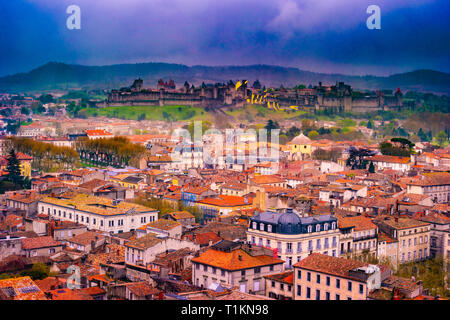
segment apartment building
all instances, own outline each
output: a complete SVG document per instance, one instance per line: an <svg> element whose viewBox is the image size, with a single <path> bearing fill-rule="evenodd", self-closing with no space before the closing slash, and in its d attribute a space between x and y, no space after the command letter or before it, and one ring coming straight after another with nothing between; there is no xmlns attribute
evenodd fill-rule
<svg viewBox="0 0 450 320"><path fill-rule="evenodd" d="M422 179L412 181L407 183L407 193L426 195L431 196L434 202L439 203L446 203L450 202L450 173L446 172L432 172L424 174Z"/></svg>
<svg viewBox="0 0 450 320"><path fill-rule="evenodd" d="M48 214L52 219L73 221L87 226L89 230L93 229L113 233L119 233L133 231L142 226L158 219L158 211L153 209L129 202L121 202L107 198L97 197L81 194L64 194L57 197L46 197L41 200L38 205L40 214Z"/></svg>
<svg viewBox="0 0 450 320"><path fill-rule="evenodd" d="M301 217L290 208L286 208L285 212L272 212L270 211L262 212L250 218L250 223L247 233L247 241L255 245L272 249L279 259L285 260L285 268L292 268L292 265L313 252L318 252L332 256L338 256L340 231L337 227L337 218L330 215L322 215L305 217Z"/></svg>
<svg viewBox="0 0 450 320"><path fill-rule="evenodd" d="M428 223L405 217L381 217L372 221L378 226L380 230L387 234L387 236L398 241L397 255L398 263L405 263L425 259L430 256L430 235L431 225Z"/></svg>
<svg viewBox="0 0 450 320"><path fill-rule="evenodd" d="M293 271L289 271L278 274L273 274L265 276L265 286L266 290L265 294L267 297L279 300L292 300L294 295L293 284Z"/></svg>
<svg viewBox="0 0 450 320"><path fill-rule="evenodd" d="M375 265L370 265L360 261L337 257L333 257L317 253L313 253L306 258L294 265L294 300L366 300L370 292L381 287L381 271L379 267Z"/></svg>
<svg viewBox="0 0 450 320"><path fill-rule="evenodd" d="M275 273L281 273L284 269L284 261L274 257L272 251L264 248L251 246L229 241L223 240L198 256L192 259L192 280L193 284L207 288L213 284L219 284L227 286L235 286L239 287L240 292L264 295L265 291L265 283L264 276Z"/></svg>
<svg viewBox="0 0 450 320"><path fill-rule="evenodd" d="M378 227L368 217L362 216L342 217L338 217L338 227L344 229L351 228L350 238L347 233L343 232L341 235L341 254L345 253L350 256L368 256L377 257L377 241ZM345 245L347 238L349 244ZM349 251L348 248L352 248Z"/></svg>

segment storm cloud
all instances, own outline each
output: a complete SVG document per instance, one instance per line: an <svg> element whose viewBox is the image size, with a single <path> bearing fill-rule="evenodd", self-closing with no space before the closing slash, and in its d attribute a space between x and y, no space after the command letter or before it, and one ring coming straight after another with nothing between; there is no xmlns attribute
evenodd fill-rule
<svg viewBox="0 0 450 320"><path fill-rule="evenodd" d="M241 0L74 0L15 0L11 1L0 1L0 42L0 75L26 71L50 61L94 65L158 61L197 65L230 65L267 64L296 67L305 70L334 73L383 75L398 72L427 68L449 72L450 36L450 2L446 0ZM73 3L81 8L81 30L67 30L66 25L66 8ZM374 4L381 8L381 30L370 30L366 28L367 7Z"/></svg>

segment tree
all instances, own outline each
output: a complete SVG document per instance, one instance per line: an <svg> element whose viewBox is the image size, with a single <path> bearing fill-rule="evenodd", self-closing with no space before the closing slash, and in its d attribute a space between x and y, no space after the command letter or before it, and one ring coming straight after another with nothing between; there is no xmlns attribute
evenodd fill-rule
<svg viewBox="0 0 450 320"><path fill-rule="evenodd" d="M373 162L371 161L369 165L368 171L370 172L368 173L375 173L375 168Z"/></svg>
<svg viewBox="0 0 450 320"><path fill-rule="evenodd" d="M28 108L24 107L22 107L21 110L21 114L28 115L30 114L30 110Z"/></svg>
<svg viewBox="0 0 450 320"><path fill-rule="evenodd" d="M17 158L17 156L14 150L15 149L11 149L8 159L8 164L6 170L7 171L6 180L12 183L21 188L25 185L24 177L21 174L20 162Z"/></svg>
<svg viewBox="0 0 450 320"><path fill-rule="evenodd" d="M421 139L419 140L424 142L429 141L428 138L428 137L425 133L421 127L418 131L417 136Z"/></svg>
<svg viewBox="0 0 450 320"><path fill-rule="evenodd" d="M447 138L447 134L446 136L445 132L441 131L436 135L436 141L440 147L444 147L444 146L448 139Z"/></svg>
<svg viewBox="0 0 450 320"><path fill-rule="evenodd" d="M314 131L310 131L308 135L309 138L311 139L315 139L319 134L317 131L313 130Z"/></svg>
<svg viewBox="0 0 450 320"><path fill-rule="evenodd" d="M346 165L351 167L352 170L357 169L366 169L367 165L367 160L364 158L368 156L372 156L376 153L374 151L367 149L364 148L358 149L352 146L348 149L349 154L349 158L347 160Z"/></svg>

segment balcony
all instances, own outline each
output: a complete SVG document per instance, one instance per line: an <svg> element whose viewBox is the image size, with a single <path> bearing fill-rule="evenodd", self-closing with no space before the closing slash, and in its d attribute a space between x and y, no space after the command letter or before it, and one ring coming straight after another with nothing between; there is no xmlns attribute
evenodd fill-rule
<svg viewBox="0 0 450 320"><path fill-rule="evenodd" d="M360 241L372 239L376 239L377 237L376 233L375 235L371 235L358 237L354 237L353 240L356 241Z"/></svg>

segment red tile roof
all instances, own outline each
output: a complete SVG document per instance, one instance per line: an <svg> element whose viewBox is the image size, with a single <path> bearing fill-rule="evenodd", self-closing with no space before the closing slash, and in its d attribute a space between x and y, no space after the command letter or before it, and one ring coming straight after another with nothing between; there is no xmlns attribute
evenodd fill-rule
<svg viewBox="0 0 450 320"><path fill-rule="evenodd" d="M317 272L320 272L341 277L350 278L354 279L348 275L349 271L361 267L368 266L368 264L356 260L346 259L347 258L334 257L318 253L313 253L307 257L294 265L294 267L299 268L305 269Z"/></svg>
<svg viewBox="0 0 450 320"><path fill-rule="evenodd" d="M56 241L50 236L41 236L43 237L28 238L22 239L22 248L28 250L57 246L61 246L63 245Z"/></svg>

